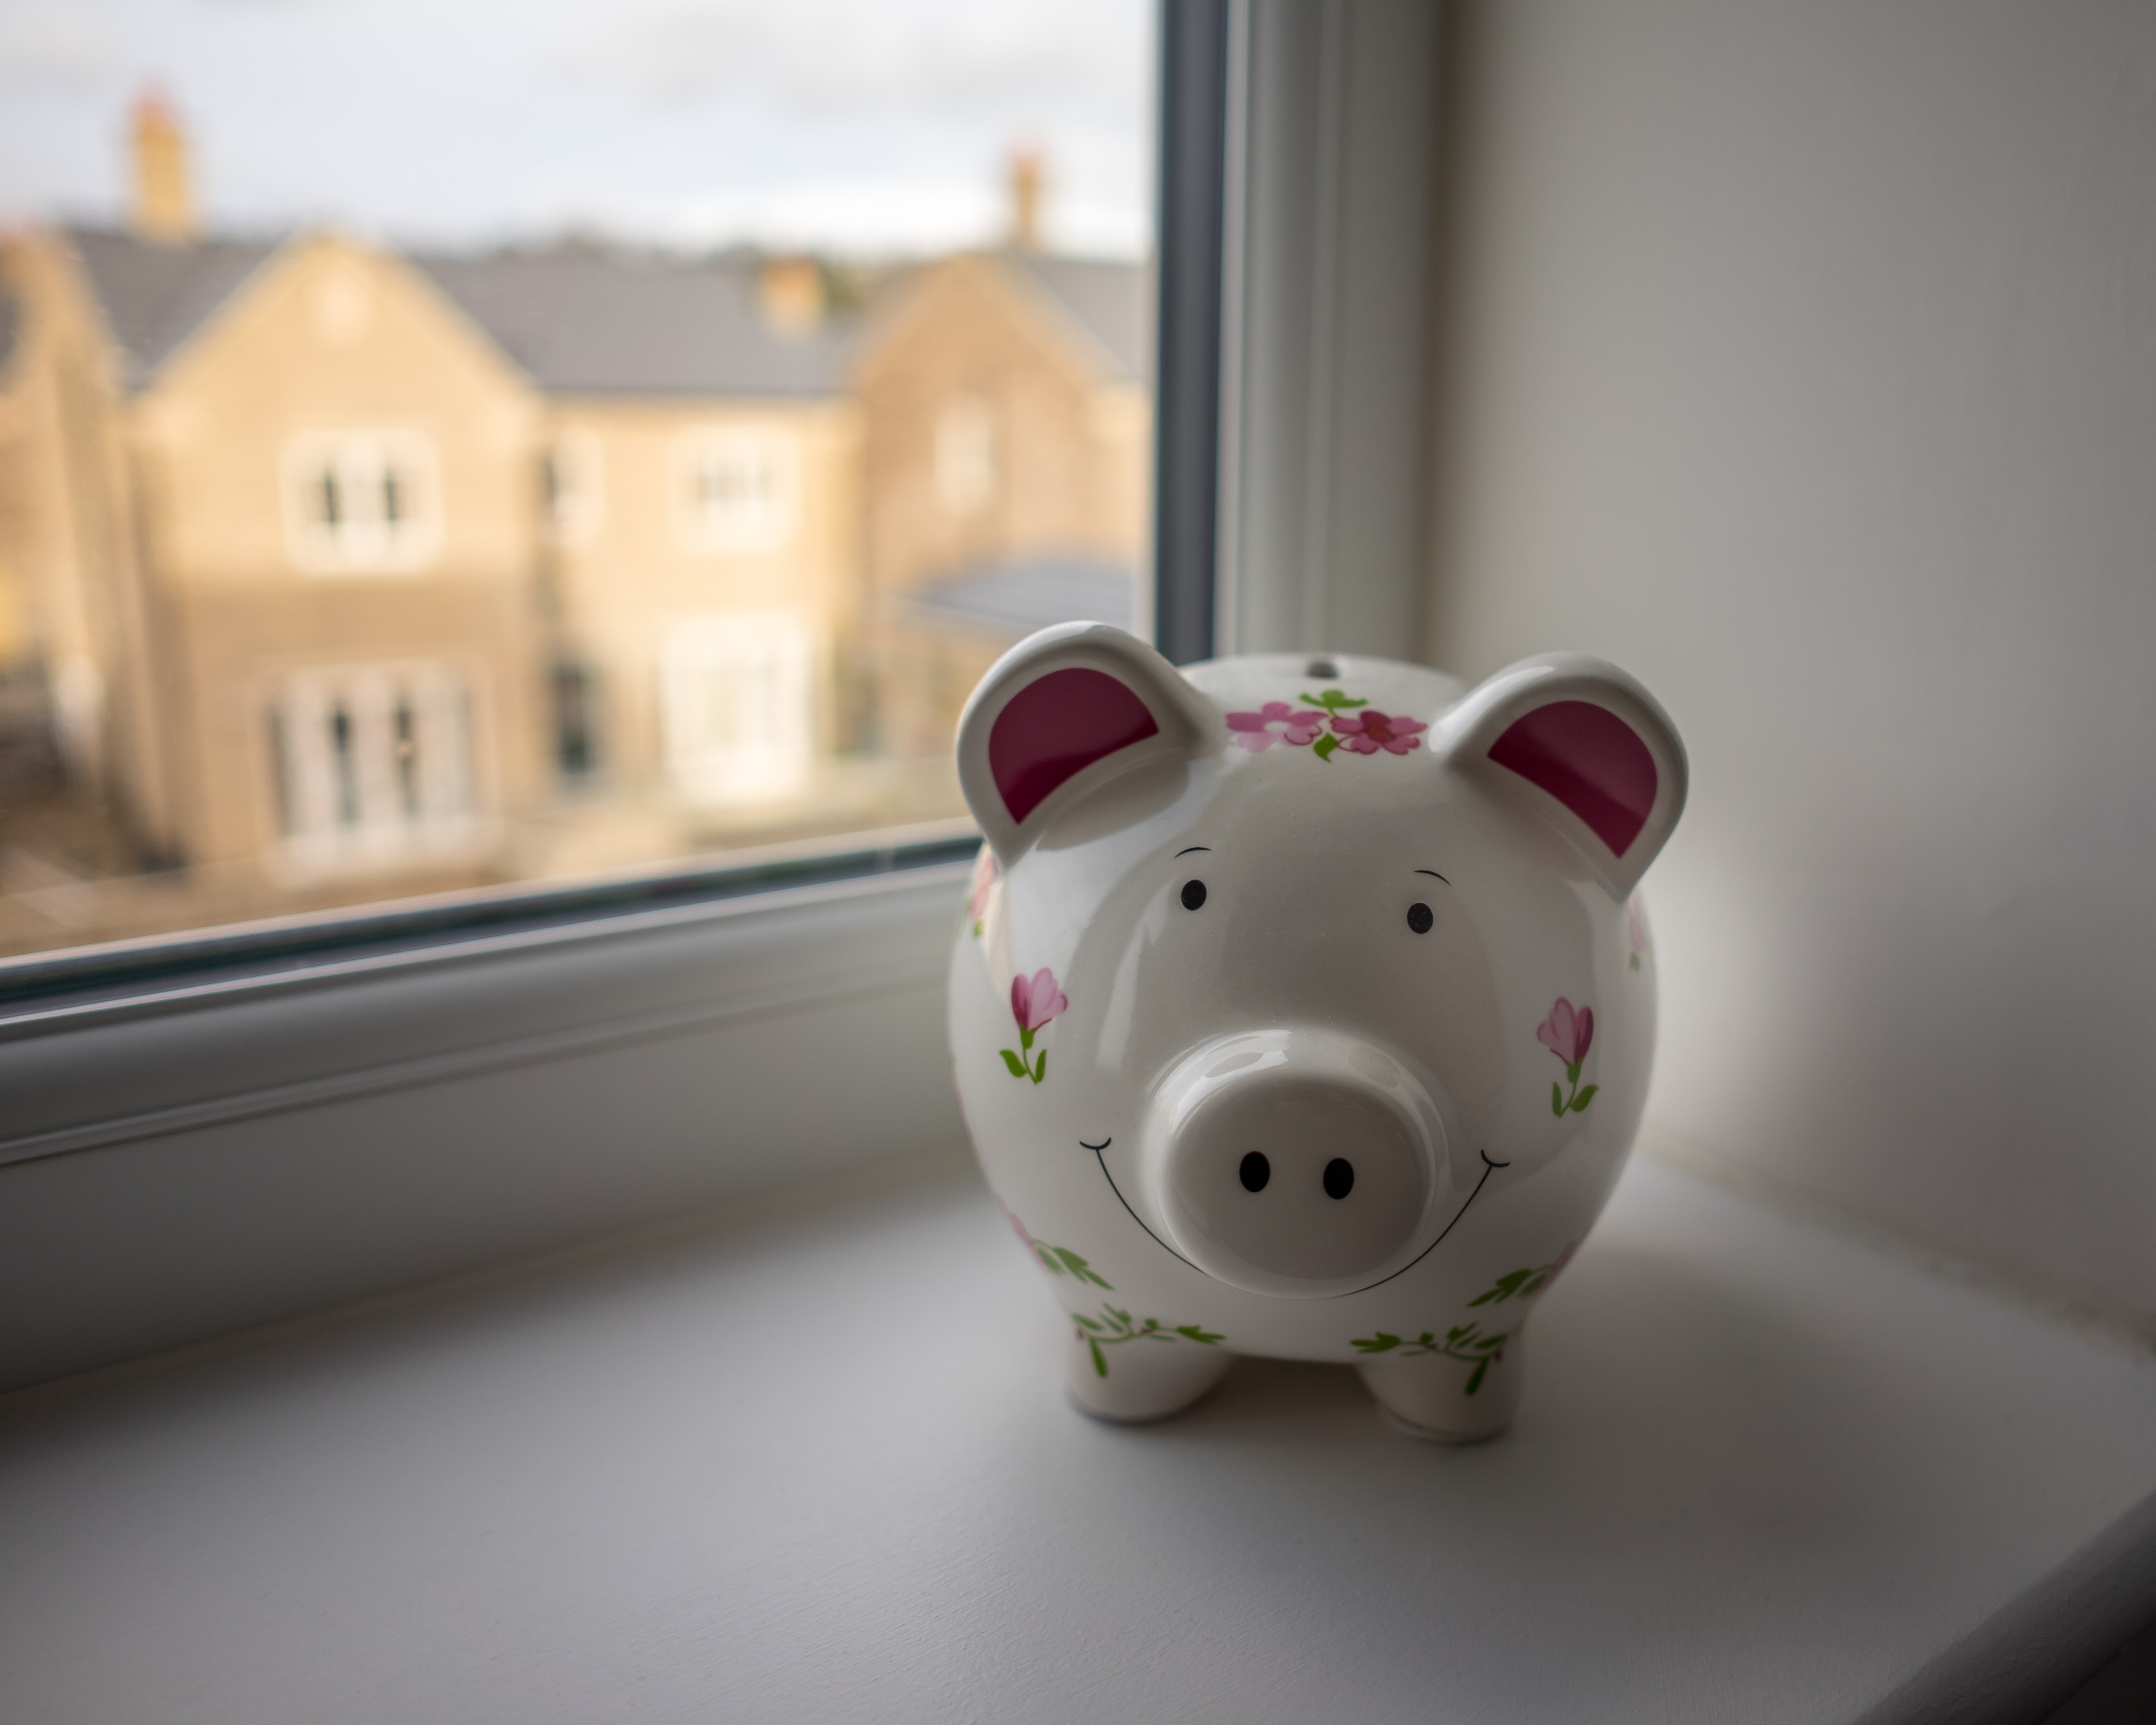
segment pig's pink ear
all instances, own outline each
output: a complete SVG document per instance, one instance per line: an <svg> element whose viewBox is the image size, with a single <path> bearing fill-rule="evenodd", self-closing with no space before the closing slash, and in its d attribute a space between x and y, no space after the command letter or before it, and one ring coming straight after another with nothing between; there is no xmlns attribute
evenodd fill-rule
<svg viewBox="0 0 2156 1725"><path fill-rule="evenodd" d="M1160 655L1133 636L1109 624L1073 623L1040 630L1013 649L992 667L968 702L959 724L957 749L961 788L990 846L1008 865L1060 811L1132 768L1192 756L1219 726L1219 713Z"/></svg>
<svg viewBox="0 0 2156 1725"><path fill-rule="evenodd" d="M1434 742L1451 765L1553 828L1578 850L1603 884L1620 899L1628 896L1674 829L1686 799L1688 771L1684 749L1668 716L1642 686L1615 666L1583 655L1547 655L1521 661L1486 680L1440 717Z"/></svg>

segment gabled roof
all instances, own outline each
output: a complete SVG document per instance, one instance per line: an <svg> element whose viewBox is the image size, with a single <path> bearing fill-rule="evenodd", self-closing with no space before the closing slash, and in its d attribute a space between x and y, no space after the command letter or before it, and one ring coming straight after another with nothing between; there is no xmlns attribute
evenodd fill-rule
<svg viewBox="0 0 2156 1725"><path fill-rule="evenodd" d="M111 230L78 228L64 230L85 273L121 357L123 384L139 388L175 350L208 319L278 248L274 242L209 241L183 244L156 244Z"/></svg>
<svg viewBox="0 0 2156 1725"><path fill-rule="evenodd" d="M634 252L567 246L475 257L426 253L407 257L547 394L812 398L844 393L856 331L851 321L792 336L770 330L760 314L756 264L736 259L683 260ZM278 250L280 241L157 244L113 230L80 228L65 230L122 356L125 385L138 388ZM1116 377L1143 382L1152 373L1150 270L1142 265L1004 251L993 254L1067 316Z"/></svg>
<svg viewBox="0 0 2156 1725"><path fill-rule="evenodd" d="M843 392L850 331L842 325L793 337L773 332L760 316L756 265L736 259L680 261L639 254L565 247L483 256L409 255L406 257L547 393L737 397L819 397ZM125 384L138 388L279 249L276 242L208 241L166 245L106 229L75 228L66 231L122 357Z"/></svg>
<svg viewBox="0 0 2156 1725"><path fill-rule="evenodd" d="M489 335L544 393L572 394L785 397L835 395L843 392L851 330L841 324L795 336L773 332L760 316L756 264L732 259L682 261L640 254L565 247L475 258L422 254L410 259Z"/></svg>
<svg viewBox="0 0 2156 1725"><path fill-rule="evenodd" d="M1040 288L1088 335L1116 373L1125 379L1149 382L1153 370L1152 289L1152 275L1149 266L1128 263L1052 256L1012 249L994 254L1000 260Z"/></svg>

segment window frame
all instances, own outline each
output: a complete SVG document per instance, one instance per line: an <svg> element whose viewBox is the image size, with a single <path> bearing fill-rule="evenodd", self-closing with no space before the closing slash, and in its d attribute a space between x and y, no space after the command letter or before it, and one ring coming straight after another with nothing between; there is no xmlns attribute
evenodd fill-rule
<svg viewBox="0 0 2156 1725"><path fill-rule="evenodd" d="M4 1391L315 1312L847 1168L947 1147L963 1134L943 1045L942 975L975 842L961 822L639 870L559 886L521 886L0 962L0 1382ZM1154 612L1158 642L1175 660L1312 641L1268 637L1316 619L1327 647L1399 652L1422 588L1430 207L1437 11L1409 0L1174 0L1161 8ZM1234 434L1245 403L1310 396L1312 355L1329 368L1323 413L1296 449L1254 450ZM1369 547L1308 524L1344 513L1339 476L1363 462L1378 476L1351 498ZM1303 560L1262 562L1248 547L1292 525ZM1332 244L1319 283L1308 246Z"/></svg>
<svg viewBox="0 0 2156 1725"><path fill-rule="evenodd" d="M444 538L440 463L434 441L429 433L408 427L305 430L290 434L280 452L281 490L287 552L295 569L313 578L407 578L426 574L439 562ZM334 477L336 495L346 502L345 520L340 524L326 523L313 506L325 480ZM393 477L404 508L395 521L386 521L381 509ZM351 498L379 492L366 511L351 511Z"/></svg>

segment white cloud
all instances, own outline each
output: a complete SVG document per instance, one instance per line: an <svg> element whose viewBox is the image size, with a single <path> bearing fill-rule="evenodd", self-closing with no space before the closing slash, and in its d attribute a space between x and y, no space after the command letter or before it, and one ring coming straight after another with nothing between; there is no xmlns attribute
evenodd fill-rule
<svg viewBox="0 0 2156 1725"><path fill-rule="evenodd" d="M119 68L119 59L112 40L102 28L78 12L52 6L34 6L0 15L0 79L13 84L76 87L102 83Z"/></svg>
<svg viewBox="0 0 2156 1725"><path fill-rule="evenodd" d="M563 59L567 69L640 98L669 101L749 90L785 105L834 110L903 107L921 110L1080 105L1133 115L1144 99L1145 12L1134 6L1086 6L1024 0L916 0L906 5L862 5L844 0L799 0L778 7L764 0L643 0L580 36Z"/></svg>
<svg viewBox="0 0 2156 1725"><path fill-rule="evenodd" d="M123 188L126 99L148 78L168 87L192 138L203 204L218 226L254 233L318 220L436 244L482 244L570 223L628 239L697 244L747 240L855 252L921 251L992 240L1004 226L1004 165L1014 145L1040 145L1048 157L1045 228L1052 242L1077 249L1140 255L1148 238L1152 0L0 0L0 55L102 84L50 85L0 104L0 208L39 213L110 207Z"/></svg>

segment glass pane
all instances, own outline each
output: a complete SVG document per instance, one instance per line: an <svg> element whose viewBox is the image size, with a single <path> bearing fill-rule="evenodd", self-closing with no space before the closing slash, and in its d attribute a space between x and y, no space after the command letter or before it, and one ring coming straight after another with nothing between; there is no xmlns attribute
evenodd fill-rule
<svg viewBox="0 0 2156 1725"><path fill-rule="evenodd" d="M575 880L963 816L947 748L963 700L993 658L1035 627L1077 617L1138 623L1150 504L1152 9L1146 0L664 0L621 6L446 0L239 8L216 0L32 0L0 13L0 957L485 886Z"/></svg>

